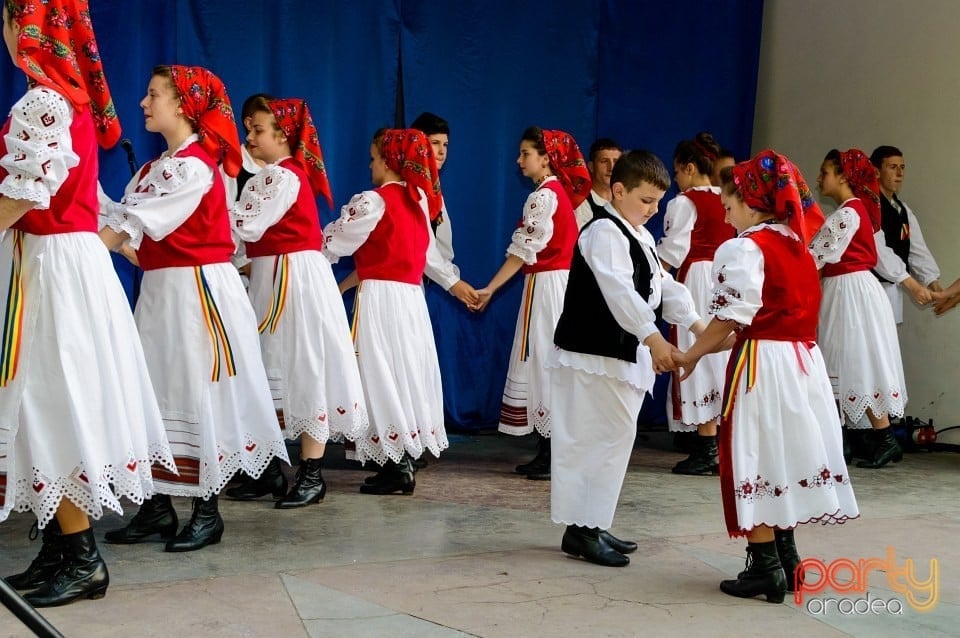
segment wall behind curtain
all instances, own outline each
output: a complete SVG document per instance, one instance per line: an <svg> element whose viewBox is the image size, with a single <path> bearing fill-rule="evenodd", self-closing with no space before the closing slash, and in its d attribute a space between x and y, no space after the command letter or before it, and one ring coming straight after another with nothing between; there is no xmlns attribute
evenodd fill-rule
<svg viewBox="0 0 960 638"><path fill-rule="evenodd" d="M177 0L159 5L112 0L91 0L94 23L125 136L132 140L140 163L162 152L163 140L144 131L138 105L155 63L206 65L224 80L237 111L246 96L259 91L307 99L319 131L337 207L369 186L368 147L374 129L395 124L398 84L402 78L401 106L407 123L425 109L449 119L452 128L450 154L441 178L454 232L456 259L465 281L484 285L502 262L508 241L532 185L519 174L515 162L520 134L530 124L572 132L585 152L597 135L615 137L623 146L650 148L670 164L675 143L705 129L743 156L750 148L759 49L762 0L639 3L626 0L560 0L536 8L510 0L431 2L427 0L367 0L360 2ZM449 424L469 428L486 427L496 422L521 288L520 276L502 289L484 314L471 314L435 285L427 287L444 380L445 406ZM118 199L129 176L125 154L120 148L101 153L103 185L108 194ZM20 74L4 72L0 80L0 105L9 106L24 91ZM662 388L658 399L645 407L643 421L663 421ZM120 275L129 285L131 269L118 261ZM320 200L322 221L334 216ZM653 219L650 230L659 236L660 219Z"/></svg>

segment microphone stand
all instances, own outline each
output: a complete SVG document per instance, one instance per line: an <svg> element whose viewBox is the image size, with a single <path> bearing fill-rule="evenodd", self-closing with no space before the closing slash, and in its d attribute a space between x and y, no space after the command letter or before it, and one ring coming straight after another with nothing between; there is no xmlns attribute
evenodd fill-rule
<svg viewBox="0 0 960 638"><path fill-rule="evenodd" d="M45 618L41 615L15 590L5 581L5 580L0 577L0 602L15 616L39 638L64 638L62 634Z"/></svg>

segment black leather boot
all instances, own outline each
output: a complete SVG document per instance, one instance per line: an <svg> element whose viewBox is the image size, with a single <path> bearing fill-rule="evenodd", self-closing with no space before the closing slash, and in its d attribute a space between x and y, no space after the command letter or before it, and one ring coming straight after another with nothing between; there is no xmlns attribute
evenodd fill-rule
<svg viewBox="0 0 960 638"><path fill-rule="evenodd" d="M5 578L9 585L18 590L32 590L40 587L52 579L62 565L63 557L63 543L62 536L58 522L54 517L41 532L42 545L36 557L25 571ZM36 539L35 528L31 528L30 540Z"/></svg>
<svg viewBox="0 0 960 638"><path fill-rule="evenodd" d="M515 472L529 476L534 475L544 477L536 480L548 480L550 477L551 457L550 444L550 439L538 433L537 454L530 462L516 466Z"/></svg>
<svg viewBox="0 0 960 638"><path fill-rule="evenodd" d="M719 474L718 451L716 436L697 436L694 449L687 458L677 463L672 469L672 473L683 475L692 475L707 476Z"/></svg>
<svg viewBox="0 0 960 638"><path fill-rule="evenodd" d="M371 484L366 482L360 486L360 493L380 495L392 494L399 491L403 494L409 494L414 491L416 483L414 475L415 471L412 457L405 453L400 462L391 465L389 461L384 467L384 471L376 476L381 479Z"/></svg>
<svg viewBox="0 0 960 638"><path fill-rule="evenodd" d="M27 594L24 598L35 607L49 607L63 605L80 598L98 599L104 596L109 584L109 576L107 568L98 551L92 529L89 528L81 532L62 535L63 563L52 579L34 592Z"/></svg>
<svg viewBox="0 0 960 638"><path fill-rule="evenodd" d="M638 548L637 542L621 540L605 530L600 530L599 535L612 549L622 554L627 554L635 552Z"/></svg>
<svg viewBox="0 0 960 638"><path fill-rule="evenodd" d="M518 466L516 470L521 473L525 474L529 480L551 480L551 446L549 438L541 436L538 442L538 451L537 455L530 463ZM522 469L526 471L521 472Z"/></svg>
<svg viewBox="0 0 960 638"><path fill-rule="evenodd" d="M780 562L785 574L787 590L791 592L795 591L796 585L804 582L804 571L800 566L801 559L795 543L794 530L775 530L775 542Z"/></svg>
<svg viewBox="0 0 960 638"><path fill-rule="evenodd" d="M368 485L372 485L384 481L386 476L390 475L397 472L397 464L391 460L389 458L384 465L380 467L374 475L365 478L363 484Z"/></svg>
<svg viewBox="0 0 960 638"><path fill-rule="evenodd" d="M857 467L861 468L876 469L881 468L891 462L896 463L902 460L903 454L902 449L893 434L892 428L889 426L883 429L872 431L875 446L872 459L862 461L857 463Z"/></svg>
<svg viewBox="0 0 960 638"><path fill-rule="evenodd" d="M285 509L296 508L317 503L323 500L326 490L326 485L321 474L322 458L315 459L302 459L297 473L296 482L293 488L287 496L277 501L275 507L279 509Z"/></svg>
<svg viewBox="0 0 960 638"><path fill-rule="evenodd" d="M270 462L259 477L254 479L244 474L244 479L240 485L227 489L225 493L229 498L239 500L252 500L270 494L275 498L282 498L287 492L288 482L283 472L279 458L273 457Z"/></svg>
<svg viewBox="0 0 960 638"><path fill-rule="evenodd" d="M766 596L767 602L776 603L783 602L787 588L786 577L780 562L775 541L764 543L748 544L747 548L746 569L738 575L737 580L723 580L720 584L720 590L727 594L743 598L750 598L762 594Z"/></svg>
<svg viewBox="0 0 960 638"><path fill-rule="evenodd" d="M853 461L853 453L850 430L846 427L842 427L842 450L845 463L848 465Z"/></svg>
<svg viewBox="0 0 960 638"><path fill-rule="evenodd" d="M169 540L176 535L178 524L178 519L169 495L157 494L144 501L137 512L126 527L108 531L104 537L108 543L121 544L129 544L138 543L155 534L159 534L161 540Z"/></svg>
<svg viewBox="0 0 960 638"><path fill-rule="evenodd" d="M220 543L224 528L224 524L218 510L218 495L213 495L207 500L194 498L191 520L175 538L166 544L165 551L170 552L182 552L198 550L208 545Z"/></svg>
<svg viewBox="0 0 960 638"><path fill-rule="evenodd" d="M563 536L561 546L562 551L568 554L581 557L590 562L603 566L620 567L628 565L630 561L628 557L612 548L600 534L600 529L569 525Z"/></svg>

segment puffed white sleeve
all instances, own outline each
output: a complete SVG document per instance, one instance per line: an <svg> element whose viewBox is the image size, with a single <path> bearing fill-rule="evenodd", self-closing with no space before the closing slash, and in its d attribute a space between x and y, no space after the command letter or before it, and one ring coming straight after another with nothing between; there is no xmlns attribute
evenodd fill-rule
<svg viewBox="0 0 960 638"><path fill-rule="evenodd" d="M635 289L633 281L633 263L630 255L628 241L612 221L603 219L595 222L580 235L578 241L581 252L595 278L611 313L621 327L642 341L658 330L654 311Z"/></svg>
<svg viewBox="0 0 960 638"><path fill-rule="evenodd" d="M35 209L48 209L51 197L55 195L66 180L71 169L79 165L79 156L73 151L70 130L73 118L73 109L70 103L57 92L39 87L30 89L13 107L10 114L10 127L4 138L6 153L0 160L0 165L8 172L0 184L0 195L14 199L35 202Z"/></svg>
<svg viewBox="0 0 960 638"><path fill-rule="evenodd" d="M682 264L690 249L692 232L696 221L696 209L692 201L684 195L680 194L667 204L663 227L663 236L658 243L657 250L660 259L676 269Z"/></svg>
<svg viewBox="0 0 960 638"><path fill-rule="evenodd" d="M277 165L268 165L247 180L238 202L231 206L230 213L232 226L237 236L245 242L255 242L262 238L263 234L283 217L296 201L302 186L298 177L294 172Z"/></svg>
<svg viewBox="0 0 960 638"><path fill-rule="evenodd" d="M851 208L843 207L834 212L828 217L810 244L810 250L814 257L818 270L826 264L838 263L849 246L860 224L860 218L857 212Z"/></svg>
<svg viewBox="0 0 960 638"><path fill-rule="evenodd" d="M762 305L762 293L764 278L764 263L763 254L757 244L748 238L734 238L723 243L715 253L712 271L714 285L709 312L719 319L736 321L739 325L749 326Z"/></svg>
<svg viewBox="0 0 960 638"><path fill-rule="evenodd" d="M676 281L670 273L661 271L662 309L663 319L671 324L688 328L700 318L691 294L688 288L681 283Z"/></svg>
<svg viewBox="0 0 960 638"><path fill-rule="evenodd" d="M367 239L385 213L385 203L382 197L374 191L365 191L352 197L350 201L342 207L339 218L329 223L324 229L324 253L331 263L335 263L342 257L353 254Z"/></svg>
<svg viewBox="0 0 960 638"><path fill-rule="evenodd" d="M889 281L899 284L905 280L910 276L906 265L903 261L886 243L885 232L881 229L874 233L874 240L878 255L878 262L874 270L880 276Z"/></svg>
<svg viewBox="0 0 960 638"><path fill-rule="evenodd" d="M506 253L517 256L527 265L534 265L537 261L537 254L546 247L553 234L553 216L558 206L557 196L553 191L547 188L540 188L529 195L524 206L522 225L514 231Z"/></svg>
<svg viewBox="0 0 960 638"><path fill-rule="evenodd" d="M909 267L919 281L925 285L937 280L941 277L941 272L937 263L925 241L918 221L911 209L907 207L908 222L910 226L910 238Z"/></svg>
<svg viewBox="0 0 960 638"><path fill-rule="evenodd" d="M429 210L424 210L427 220L429 239L424 274L447 291L460 280L459 270L450 260L445 258L440 249L438 238L430 227ZM426 201L424 196L420 202Z"/></svg>
<svg viewBox="0 0 960 638"><path fill-rule="evenodd" d="M101 211L106 213L106 224L116 231L130 235L129 246L138 250L144 234L156 241L160 241L175 230L191 216L213 184L214 172L210 167L198 158L173 156L159 159L152 163L146 173L138 181L134 189L128 188L121 202L113 205L101 203Z"/></svg>

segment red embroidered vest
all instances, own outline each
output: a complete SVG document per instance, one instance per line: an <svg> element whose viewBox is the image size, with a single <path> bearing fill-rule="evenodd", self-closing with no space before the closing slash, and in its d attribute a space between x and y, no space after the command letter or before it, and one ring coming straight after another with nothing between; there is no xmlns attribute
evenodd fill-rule
<svg viewBox="0 0 960 638"><path fill-rule="evenodd" d="M307 176L297 162L290 157L280 161L280 166L295 173L300 184L297 200L278 222L269 228L257 242L246 242L246 253L249 258L285 254L308 250L322 250L323 240L317 204Z"/></svg>
<svg viewBox="0 0 960 638"><path fill-rule="evenodd" d="M689 250L677 273L677 280L681 282L685 281L688 270L693 263L704 261L712 261L717 248L724 242L736 236L736 230L725 221L725 211L719 195L711 191L691 189L682 194L690 199L697 211L696 220L691 233L691 241Z"/></svg>
<svg viewBox="0 0 960 638"><path fill-rule="evenodd" d="M578 230L575 216L572 205L559 180L551 180L542 184L540 188L548 188L556 193L557 201L557 208L552 215L553 227L553 233L547 244L537 255L537 262L532 265L524 265L522 269L524 274L556 270L570 270L574 249L578 236ZM523 228L523 220L517 226Z"/></svg>
<svg viewBox="0 0 960 638"><path fill-rule="evenodd" d="M137 253L141 268L147 270L171 267L189 267L217 263L229 262L234 249L224 187L217 165L195 141L177 153L175 157L194 157L204 162L213 171L213 183L194 212L176 229L160 241L155 241L145 234ZM140 177L146 176L153 161L141 169Z"/></svg>
<svg viewBox="0 0 960 638"><path fill-rule="evenodd" d="M405 186L399 183L390 183L374 189L385 201L385 213L362 246L352 255L360 281L371 279L395 281L413 284L421 284L426 260L426 253L429 243L429 230L426 216L420 206L407 192Z"/></svg>
<svg viewBox="0 0 960 638"><path fill-rule="evenodd" d="M762 305L751 324L741 331L739 339L763 339L783 341L816 341L819 308L821 299L821 288L814 258L805 245L798 239L787 237L772 229L763 228L744 236L755 242L762 252L764 260L764 281L762 291Z"/></svg>
<svg viewBox="0 0 960 638"><path fill-rule="evenodd" d="M70 170L66 179L56 194L51 197L49 210L30 210L11 227L34 235L45 235L74 232L97 232L99 207L97 194L98 154L94 125L91 110L87 108L80 112L74 111L70 132L72 140L73 152L79 156L79 165ZM3 139L9 132L11 122L9 118L0 132L0 155L6 155L7 149ZM8 176L8 172L0 166L0 181Z"/></svg>
<svg viewBox="0 0 960 638"><path fill-rule="evenodd" d="M876 267L878 260L878 255L871 221L865 207L860 199L854 198L844 203L843 207L852 209L858 214L860 221L859 227L849 245L838 263L832 264L825 264L822 268L822 277L832 277L850 273L871 270Z"/></svg>

